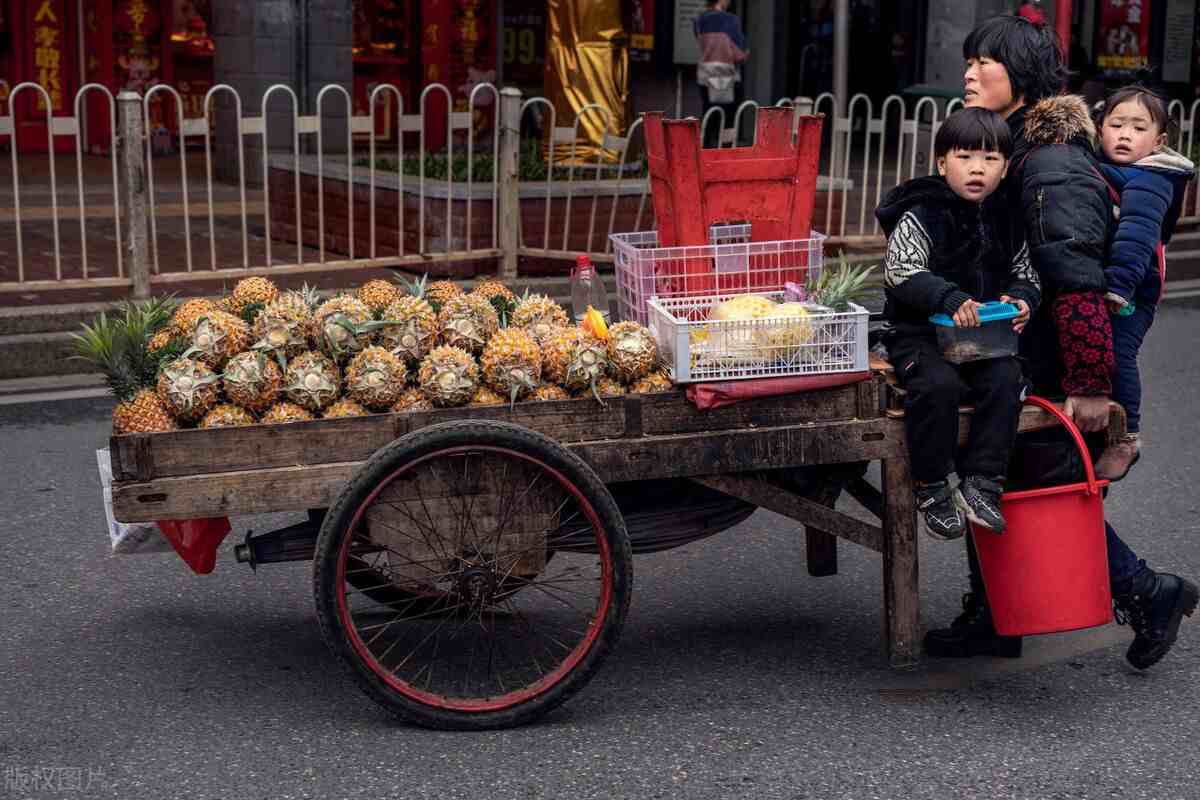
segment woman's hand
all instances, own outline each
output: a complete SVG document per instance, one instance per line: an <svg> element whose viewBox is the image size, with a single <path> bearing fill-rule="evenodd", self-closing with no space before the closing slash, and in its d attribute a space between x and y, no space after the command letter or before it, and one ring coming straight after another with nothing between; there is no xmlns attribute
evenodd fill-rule
<svg viewBox="0 0 1200 800"><path fill-rule="evenodd" d="M978 309L983 305L979 302L972 299L968 299L961 304L957 311L953 314L953 319L957 327L978 327L982 324L978 314Z"/></svg>
<svg viewBox="0 0 1200 800"><path fill-rule="evenodd" d="M1088 396L1072 395L1067 398L1063 411L1083 433L1088 433L1107 429L1110 414L1109 410L1110 398L1102 395Z"/></svg>
<svg viewBox="0 0 1200 800"><path fill-rule="evenodd" d="M1030 311L1027 301L1017 298L1013 298L1007 295L1001 295L1000 301L1014 305L1018 308L1019 312L1018 316L1013 321L1013 329L1017 334L1021 333L1028 322L1030 318Z"/></svg>

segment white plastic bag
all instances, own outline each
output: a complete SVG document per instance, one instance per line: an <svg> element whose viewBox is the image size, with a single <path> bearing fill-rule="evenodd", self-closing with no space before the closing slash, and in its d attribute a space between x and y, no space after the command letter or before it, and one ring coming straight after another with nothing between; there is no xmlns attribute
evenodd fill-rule
<svg viewBox="0 0 1200 800"><path fill-rule="evenodd" d="M110 452L107 448L96 451L104 505L113 555L173 552L172 546L154 522L132 523L125 523L115 520L113 507L112 486L113 481Z"/></svg>

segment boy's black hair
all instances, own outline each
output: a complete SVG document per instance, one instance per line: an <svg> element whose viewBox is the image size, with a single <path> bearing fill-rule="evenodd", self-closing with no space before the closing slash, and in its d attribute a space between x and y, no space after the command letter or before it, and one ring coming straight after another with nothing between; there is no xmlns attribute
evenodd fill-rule
<svg viewBox="0 0 1200 800"><path fill-rule="evenodd" d="M1118 106L1130 100L1135 100L1149 113L1152 122L1158 129L1160 133L1170 133L1174 131L1174 121L1168 111L1168 103L1164 96L1148 86L1140 83L1135 83L1115 90L1106 99L1098 116L1098 123L1101 127L1105 118Z"/></svg>
<svg viewBox="0 0 1200 800"><path fill-rule="evenodd" d="M1055 33L1044 25L1040 25L1018 16L999 16L983 21L966 38L963 45L963 59L982 58L994 59L1005 67L1012 87L1014 99L1023 99L1026 105L1032 106L1043 98L1059 94L1065 85L1068 73L1061 47Z"/></svg>
<svg viewBox="0 0 1200 800"><path fill-rule="evenodd" d="M1006 159L1011 157L1013 149L1013 137L1007 121L998 113L980 107L962 108L950 115L939 129L935 138L935 158L942 158L953 150L981 150L1001 153Z"/></svg>

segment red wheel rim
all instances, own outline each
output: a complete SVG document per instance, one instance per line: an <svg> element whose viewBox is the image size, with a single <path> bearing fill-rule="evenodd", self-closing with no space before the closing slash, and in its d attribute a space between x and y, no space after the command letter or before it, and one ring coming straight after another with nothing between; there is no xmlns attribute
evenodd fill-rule
<svg viewBox="0 0 1200 800"><path fill-rule="evenodd" d="M377 485L357 509L348 532L340 544L337 561L337 612L347 638L363 663L390 688L406 698L427 706L461 712L489 712L507 709L543 694L565 679L590 652L599 637L612 602L612 555L599 515L581 491L559 471L536 457L505 447L479 446L451 447L425 455L395 470ZM586 523L592 534L588 547L579 547L579 538L573 538L572 552L591 554L598 558L595 605L588 615L586 630L572 632L582 636L551 669L545 671L536 679L508 691L497 674L500 692L483 696L456 697L430 689L436 666L430 661L424 689L415 680L404 680L395 673L425 646L424 640L394 669L384 664L395 642L380 656L372 648L376 638L397 622L420 623L437 626L425 639L436 635L446 621L434 622L436 611L427 610L441 602L441 616L451 618L464 628L459 615L465 608L462 593L425 594L420 612L405 621L402 610L388 623L364 627L357 624L349 598L356 590L347 590L347 563L352 556L361 556L366 542L373 543L368 532L366 541L360 536L365 516L385 491L399 480L436 460L481 454L505 459L513 459L549 477L565 499L560 508L573 503L580 520L575 530ZM491 615L493 637L489 644L489 667L498 641L497 618L501 613L517 618L522 616L509 594L496 592L496 605L486 608L470 607L471 614L479 613L478 623L485 632L484 615ZM561 580L548 592L551 581L539 582L540 575L520 584L535 589L552 598L565 588ZM464 512L463 531L470 523L471 509ZM502 556L521 560L521 550ZM493 572L501 562L501 555L494 554ZM434 643L432 658L437 658L439 637ZM549 637L559 648L569 647L557 639ZM526 618L526 632L532 638L532 626ZM379 631L373 637L363 638L372 629ZM495 535L497 544L503 534L498 528ZM541 672L541 663L532 655L533 661ZM505 586L504 581L493 580L493 585ZM439 552L438 560L445 561L447 557ZM521 497L528 497L532 483ZM396 502L385 502L387 506L396 507ZM511 518L516 512L509 510L506 515ZM470 689L470 676L464 685ZM480 540L475 540L477 554ZM417 674L418 679L424 671L423 667ZM420 502L425 507L426 501L423 496ZM472 642L472 664L475 650ZM563 556L555 558L561 564Z"/></svg>

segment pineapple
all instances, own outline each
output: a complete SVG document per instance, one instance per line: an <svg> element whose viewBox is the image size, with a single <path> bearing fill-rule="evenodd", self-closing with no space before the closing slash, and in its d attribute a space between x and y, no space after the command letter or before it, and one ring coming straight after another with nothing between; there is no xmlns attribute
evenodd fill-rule
<svg viewBox="0 0 1200 800"><path fill-rule="evenodd" d="M514 310L510 322L511 327L528 329L531 335L543 346L546 338L550 336L554 327L566 327L570 325L570 321L564 308L547 296L539 294L530 295L526 293Z"/></svg>
<svg viewBox="0 0 1200 800"><path fill-rule="evenodd" d="M255 320L253 336L256 341L254 349L274 357L282 369L287 359L305 352L309 346L309 334L312 322L312 312L304 297L296 292L288 292L266 305Z"/></svg>
<svg viewBox="0 0 1200 800"><path fill-rule="evenodd" d="M424 395L436 406L445 407L464 405L470 401L478 387L479 370L471 354L460 348L444 346L433 349L422 361L418 372L419 384Z"/></svg>
<svg viewBox="0 0 1200 800"><path fill-rule="evenodd" d="M260 351L247 351L234 356L227 364L222 377L222 384L226 397L233 403L253 412L261 412L278 401L281 392L283 379L282 370Z"/></svg>
<svg viewBox="0 0 1200 800"><path fill-rule="evenodd" d="M530 335L517 328L510 328L499 331L491 338L484 349L481 359L482 372L485 383L500 394L507 395L511 404L538 387L542 370L542 355L536 343Z"/></svg>
<svg viewBox="0 0 1200 800"><path fill-rule="evenodd" d="M192 347L188 352L203 361L213 369L220 369L235 355L247 349L250 343L250 328L242 319L227 313L218 311L202 316L196 323L191 340Z"/></svg>
<svg viewBox="0 0 1200 800"><path fill-rule="evenodd" d="M477 389L468 405L477 406L503 405L506 401L502 396L486 386L482 386Z"/></svg>
<svg viewBox="0 0 1200 800"><path fill-rule="evenodd" d="M511 290L503 284L495 280L488 279L479 283L471 293L488 301L493 307L497 313L501 327L508 327L510 321L515 310L518 300Z"/></svg>
<svg viewBox="0 0 1200 800"><path fill-rule="evenodd" d="M232 427L250 425L255 423L253 416L245 409L233 404L222 404L215 407L204 416L199 425L200 428Z"/></svg>
<svg viewBox="0 0 1200 800"><path fill-rule="evenodd" d="M160 372L157 385L158 398L171 414L182 421L192 422L200 419L217 405L219 398L219 378L204 362L186 357L182 357L163 366Z"/></svg>
<svg viewBox="0 0 1200 800"><path fill-rule="evenodd" d="M617 323L610 328L607 344L607 354L610 361L613 375L624 383L632 383L648 375L656 366L658 359L658 349L652 333L645 327L635 322L627 321Z"/></svg>
<svg viewBox="0 0 1200 800"><path fill-rule="evenodd" d="M554 328L554 333L542 342L543 364L543 377L546 382L561 384L565 382L567 370L571 354L577 345L585 338L585 334L578 328L563 328Z"/></svg>
<svg viewBox="0 0 1200 800"><path fill-rule="evenodd" d="M215 302L206 298L192 298L182 303L175 311L170 323L176 336L190 338L200 318L221 310Z"/></svg>
<svg viewBox="0 0 1200 800"><path fill-rule="evenodd" d="M350 295L339 295L321 304L313 314L313 340L324 352L336 361L343 362L362 350L369 342L372 332L378 325L374 323L370 308L360 300Z"/></svg>
<svg viewBox="0 0 1200 800"><path fill-rule="evenodd" d="M402 295L400 288L386 280L377 279L366 282L359 288L357 296L374 314L378 315L389 305L399 299Z"/></svg>
<svg viewBox="0 0 1200 800"><path fill-rule="evenodd" d="M559 386L554 384L543 384L536 389L530 398L535 401L558 401L571 399L571 395L566 390Z"/></svg>
<svg viewBox="0 0 1200 800"><path fill-rule="evenodd" d="M285 376L284 392L288 400L301 406L311 412L318 412L338 399L341 383L341 373L338 367L331 359L317 352L307 352L291 360L288 365Z"/></svg>
<svg viewBox="0 0 1200 800"><path fill-rule="evenodd" d="M815 276L811 271L805 287L808 302L825 306L839 312L848 310L848 304L857 299L871 289L865 283L877 266L851 266L847 260L845 254L841 254L837 267L824 270Z"/></svg>
<svg viewBox="0 0 1200 800"><path fill-rule="evenodd" d="M378 331L377 340L380 345L413 364L419 363L434 345L438 331L437 315L426 301L417 297L403 296L387 306L383 313L383 321L387 324Z"/></svg>
<svg viewBox="0 0 1200 800"><path fill-rule="evenodd" d="M626 387L620 382L608 377L603 377L597 381L596 386L597 393L602 397L624 396L627 392Z"/></svg>
<svg viewBox="0 0 1200 800"><path fill-rule="evenodd" d="M392 408L392 412L423 411L433 410L433 405L421 390L417 389L410 389L402 394Z"/></svg>
<svg viewBox="0 0 1200 800"><path fill-rule="evenodd" d="M251 310L253 306L264 307L279 297L279 291L275 284L265 277L249 277L238 282L227 299L230 312L239 317L247 316L247 312Z"/></svg>
<svg viewBox="0 0 1200 800"><path fill-rule="evenodd" d="M261 424L276 424L308 421L314 418L306 409L294 403L285 401L275 404L264 413L260 420Z"/></svg>
<svg viewBox="0 0 1200 800"><path fill-rule="evenodd" d="M178 430L179 426L166 407L161 401L153 389L143 388L127 399L121 399L123 394L116 394L120 400L113 412L113 435L140 433L168 432Z"/></svg>
<svg viewBox="0 0 1200 800"><path fill-rule="evenodd" d="M322 418L326 419L350 417L366 416L370 414L368 410L358 403L353 400L345 398L334 403L324 410Z"/></svg>
<svg viewBox="0 0 1200 800"><path fill-rule="evenodd" d="M673 390L673 385L669 377L665 371L661 370L657 370L630 386L629 393L634 394L647 394L667 392Z"/></svg>
<svg viewBox="0 0 1200 800"><path fill-rule="evenodd" d="M440 280L423 287L422 297L429 302L434 309L439 311L449 300L463 295L465 291L457 284L448 280Z"/></svg>
<svg viewBox="0 0 1200 800"><path fill-rule="evenodd" d="M489 302L480 297L472 295L460 295L448 300L442 307L438 317L441 344L462 349L473 355L478 355L499 327L498 316Z"/></svg>
<svg viewBox="0 0 1200 800"><path fill-rule="evenodd" d="M176 338L172 329L168 327L158 331L151 337L147 343L147 349L150 354L154 354L166 349L172 342Z"/></svg>
<svg viewBox="0 0 1200 800"><path fill-rule="evenodd" d="M346 392L351 399L370 409L380 411L386 410L393 405L404 390L406 379L406 365L399 357L380 347L369 347L353 358L346 370L345 376Z"/></svg>
<svg viewBox="0 0 1200 800"><path fill-rule="evenodd" d="M548 343L543 352L543 374L547 381L559 384L570 390L577 391L590 390L598 400L597 382L607 374L609 365L605 344L576 328L569 328Z"/></svg>

